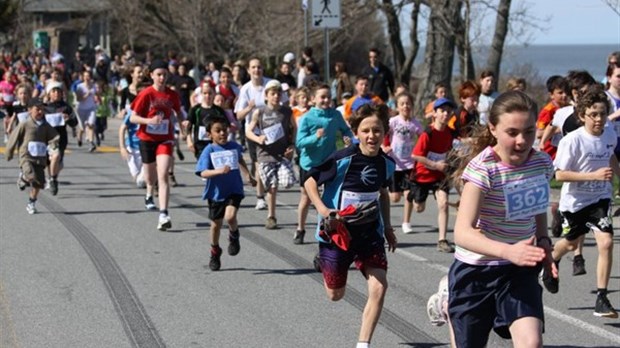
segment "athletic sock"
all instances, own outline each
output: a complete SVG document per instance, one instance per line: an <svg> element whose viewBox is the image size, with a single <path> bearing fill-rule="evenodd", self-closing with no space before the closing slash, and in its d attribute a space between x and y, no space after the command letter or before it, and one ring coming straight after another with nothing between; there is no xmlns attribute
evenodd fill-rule
<svg viewBox="0 0 620 348"><path fill-rule="evenodd" d="M370 348L370 343L368 342L358 342L356 346L356 348Z"/></svg>
<svg viewBox="0 0 620 348"><path fill-rule="evenodd" d="M597 288L597 296L603 296L607 295L607 288Z"/></svg>
<svg viewBox="0 0 620 348"><path fill-rule="evenodd" d="M160 215L168 215L168 210L166 209L162 210L160 210Z"/></svg>

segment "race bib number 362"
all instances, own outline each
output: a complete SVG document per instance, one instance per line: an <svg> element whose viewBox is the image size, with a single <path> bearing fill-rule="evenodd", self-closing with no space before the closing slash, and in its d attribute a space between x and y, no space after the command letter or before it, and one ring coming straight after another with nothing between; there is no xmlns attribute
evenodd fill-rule
<svg viewBox="0 0 620 348"><path fill-rule="evenodd" d="M517 181L504 186L504 194L506 205L506 221L512 221L527 218L546 212L548 207L550 187L548 181L545 176L541 175L529 179Z"/></svg>

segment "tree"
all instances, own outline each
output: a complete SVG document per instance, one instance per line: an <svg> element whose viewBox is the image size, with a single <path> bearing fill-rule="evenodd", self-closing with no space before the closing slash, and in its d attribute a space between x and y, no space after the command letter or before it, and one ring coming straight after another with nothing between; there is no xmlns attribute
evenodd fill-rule
<svg viewBox="0 0 620 348"><path fill-rule="evenodd" d="M407 4L404 0L397 6L393 4L392 0L383 0L381 9L385 16L387 21L388 35L389 42L392 49L392 54L394 69L394 74L398 81L409 84L413 63L419 49L419 41L417 35L419 14L422 0L414 0L410 18L411 19L410 40L410 48L409 53L405 54L402 42L400 36L401 29L398 15L403 6Z"/></svg>
<svg viewBox="0 0 620 348"><path fill-rule="evenodd" d="M491 45L487 62L487 68L495 73L495 83L499 82L499 76L501 71L500 68L505 40L508 32L509 15L510 11L511 0L500 0L497 10L497 17L495 23L495 29L493 39Z"/></svg>

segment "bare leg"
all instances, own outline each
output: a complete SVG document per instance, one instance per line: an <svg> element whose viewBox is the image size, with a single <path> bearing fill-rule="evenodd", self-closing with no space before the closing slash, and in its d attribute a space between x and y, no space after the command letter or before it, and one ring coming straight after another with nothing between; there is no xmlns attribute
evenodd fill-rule
<svg viewBox="0 0 620 348"><path fill-rule="evenodd" d="M298 205L298 209L297 213L298 217L298 221L297 230L302 231L300 230L305 230L305 226L309 209L310 204L310 200L304 188L302 186L301 191L300 200Z"/></svg>
<svg viewBox="0 0 620 348"><path fill-rule="evenodd" d="M370 342L382 311L384 300L388 285L387 283L386 270L375 268L367 268L366 272L368 276L368 299L362 315L362 322L358 340L358 342Z"/></svg>
<svg viewBox="0 0 620 348"><path fill-rule="evenodd" d="M170 166L171 160L171 156L169 155L163 154L156 157L156 166L158 182L158 193L159 207L160 211L168 209L168 201L170 189L169 184L168 170Z"/></svg>

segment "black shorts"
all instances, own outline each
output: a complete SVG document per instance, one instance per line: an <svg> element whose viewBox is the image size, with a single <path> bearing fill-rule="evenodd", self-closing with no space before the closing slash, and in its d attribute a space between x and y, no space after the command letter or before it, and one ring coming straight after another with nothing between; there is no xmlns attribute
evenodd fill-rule
<svg viewBox="0 0 620 348"><path fill-rule="evenodd" d="M525 317L535 317L544 322L544 315L542 299L542 288L539 284L538 275L541 269L540 264L535 267L521 267L513 264L496 266L470 265L455 259L449 270L449 302L448 309L450 320L454 330L457 347L485 347L492 328L501 337L506 339L511 338L509 327L515 320Z"/></svg>
<svg viewBox="0 0 620 348"><path fill-rule="evenodd" d="M304 170L300 165L299 168L299 179L300 187L303 188L304 188L304 184L306 180L309 176L309 171Z"/></svg>
<svg viewBox="0 0 620 348"><path fill-rule="evenodd" d="M399 192L408 191L410 188L410 184L409 177L411 173L412 169L409 169L401 171L395 171L391 182L389 188L389 192Z"/></svg>
<svg viewBox="0 0 620 348"><path fill-rule="evenodd" d="M611 209L611 203L610 199L602 199L595 203L585 207L574 213L566 211L561 213L562 217L562 232L561 237L571 241L576 239L583 235L587 234L592 228L596 228L603 232L609 233L613 235L613 231Z"/></svg>
<svg viewBox="0 0 620 348"><path fill-rule="evenodd" d="M208 200L209 210L209 219L213 221L223 219L224 217L227 206L233 206L238 209L242 200L244 197L241 195L233 194L228 197L223 201L218 201Z"/></svg>
<svg viewBox="0 0 620 348"><path fill-rule="evenodd" d="M431 183L420 183L413 181L410 185L410 191L406 198L410 202L422 203L426 202L430 191L434 193L439 190L449 193L450 188L447 180L442 180L437 182Z"/></svg>

